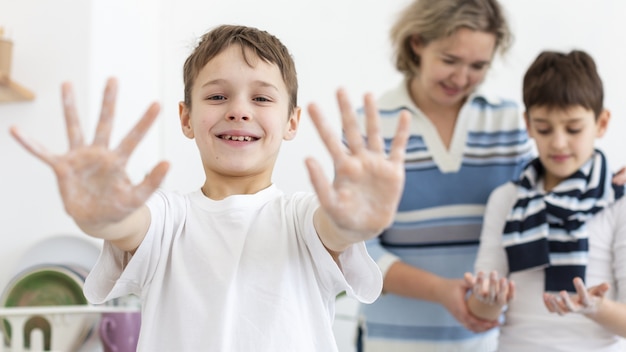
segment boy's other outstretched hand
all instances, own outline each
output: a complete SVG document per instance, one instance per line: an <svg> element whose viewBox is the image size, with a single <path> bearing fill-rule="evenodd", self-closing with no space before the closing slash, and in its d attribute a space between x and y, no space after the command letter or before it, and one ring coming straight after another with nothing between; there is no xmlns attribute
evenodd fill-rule
<svg viewBox="0 0 626 352"><path fill-rule="evenodd" d="M593 314L597 312L603 300L606 293L609 289L609 283L604 283L587 288L581 278L577 277L573 281L576 290L576 294L570 294L565 291L554 293L544 293L543 297L545 306L550 312L564 315L568 313Z"/></svg>
<svg viewBox="0 0 626 352"><path fill-rule="evenodd" d="M83 230L91 234L91 230L96 230L121 221L141 206L161 183L168 169L168 163L160 162L140 184L133 186L125 171L125 166L131 154L158 115L159 105L154 103L148 108L144 115L114 150L108 147L111 132L117 91L117 83L115 79L109 79L105 89L100 117L94 139L91 144L85 144L76 109L72 87L68 82L62 85L62 99L70 150L64 155L54 155L45 148L23 136L16 127L12 127L10 132L24 148L51 167L56 174L61 195L67 212Z"/></svg>
<svg viewBox="0 0 626 352"><path fill-rule="evenodd" d="M366 140L361 134L354 111L345 92L341 89L336 93L341 114L343 129L348 146L348 151L337 135L330 129L318 107L314 104L309 105L308 111L319 134L334 161L335 177L332 183L326 178L320 165L313 158L307 158L306 163L313 186L319 198L322 209L315 226L328 249L340 252L352 243L375 237L393 222L402 193L405 175L404 162L405 150L409 134L410 115L406 110L401 115L389 155L385 154L385 146L379 130L379 116L375 101L371 93L365 96L364 103L366 122ZM325 232L338 233L338 237L325 238Z"/></svg>

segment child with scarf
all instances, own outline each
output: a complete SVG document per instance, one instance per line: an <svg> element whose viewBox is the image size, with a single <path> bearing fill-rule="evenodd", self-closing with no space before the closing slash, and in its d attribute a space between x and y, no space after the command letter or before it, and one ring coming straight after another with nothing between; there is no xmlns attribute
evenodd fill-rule
<svg viewBox="0 0 626 352"><path fill-rule="evenodd" d="M593 59L582 50L568 53L544 52L539 55L524 76L523 97L526 110L524 116L530 136L535 140L539 157L528 164L518 181L505 184L494 190L488 201L474 275L467 272L464 279L474 288L468 298L468 307L473 314L484 319L494 319L505 313L499 339L499 351L623 351L621 337L626 337L626 199L623 186L613 185L611 172L603 154L593 143L607 131L610 114L603 106L603 87Z"/></svg>

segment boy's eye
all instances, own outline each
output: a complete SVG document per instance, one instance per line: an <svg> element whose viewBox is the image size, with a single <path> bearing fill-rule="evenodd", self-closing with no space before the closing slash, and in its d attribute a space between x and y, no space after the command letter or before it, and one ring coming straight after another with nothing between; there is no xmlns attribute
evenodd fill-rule
<svg viewBox="0 0 626 352"><path fill-rule="evenodd" d="M226 97L222 95L211 95L213 96L209 96L208 95L207 100L214 100L218 101L222 100L226 100Z"/></svg>
<svg viewBox="0 0 626 352"><path fill-rule="evenodd" d="M271 100L265 97L255 97L254 100L260 102L267 102L271 101Z"/></svg>
<svg viewBox="0 0 626 352"><path fill-rule="evenodd" d="M441 60L446 64L451 65L455 64L455 60L451 59L450 59L445 58Z"/></svg>
<svg viewBox="0 0 626 352"><path fill-rule="evenodd" d="M536 129L537 133L544 135L548 135L547 134L551 133L551 129Z"/></svg>
<svg viewBox="0 0 626 352"><path fill-rule="evenodd" d="M567 132L571 134L577 134L581 132L583 130L581 129L575 129L569 128L571 129L567 129Z"/></svg>

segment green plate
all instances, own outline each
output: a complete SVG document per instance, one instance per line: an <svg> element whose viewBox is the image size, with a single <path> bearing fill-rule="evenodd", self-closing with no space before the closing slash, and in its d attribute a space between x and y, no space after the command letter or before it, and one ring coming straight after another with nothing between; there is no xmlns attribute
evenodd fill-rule
<svg viewBox="0 0 626 352"><path fill-rule="evenodd" d="M58 265L41 266L28 269L17 275L7 287L0 302L3 307L25 307L48 306L79 305L84 305L88 303L82 290L83 277L69 267ZM29 332L36 328L42 330L45 342L44 347L48 351L51 333L50 323L40 316L35 316L26 322L24 327L26 347L30 347ZM6 342L10 342L11 328L8 321L4 320L2 327Z"/></svg>

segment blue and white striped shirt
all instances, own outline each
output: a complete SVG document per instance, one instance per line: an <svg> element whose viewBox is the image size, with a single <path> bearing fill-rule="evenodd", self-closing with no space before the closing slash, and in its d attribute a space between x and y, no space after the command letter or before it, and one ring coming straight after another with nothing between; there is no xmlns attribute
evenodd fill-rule
<svg viewBox="0 0 626 352"><path fill-rule="evenodd" d="M406 155L406 183L396 218L392 226L378 237L368 242L368 250L385 275L389 267L397 260L444 277L461 279L465 272L473 270L486 201L492 190L502 184L518 178L523 166L536 154L529 139L517 104L511 101L496 99L477 93L470 95L460 111L449 148L444 147L435 127L411 100L404 81L398 87L382 96L378 102L381 118L381 132L388 148L394 135L400 111L407 109L412 113L411 132ZM372 304L361 306L365 320L366 339L396 340L419 346L419 350L446 350L446 346L454 346L455 351L478 351L494 347L496 330L481 334L476 334L466 329L442 306L429 302L410 299L386 293ZM423 348L432 345L432 349Z"/></svg>

